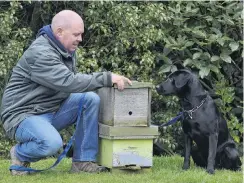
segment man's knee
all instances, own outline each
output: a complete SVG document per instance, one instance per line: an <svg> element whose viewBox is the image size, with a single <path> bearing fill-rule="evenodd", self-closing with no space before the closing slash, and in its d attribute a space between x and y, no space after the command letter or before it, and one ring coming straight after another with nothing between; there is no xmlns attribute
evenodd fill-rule
<svg viewBox="0 0 244 183"><path fill-rule="evenodd" d="M85 98L86 101L90 104L99 106L100 104L100 98L96 93L92 92L87 92Z"/></svg>
<svg viewBox="0 0 244 183"><path fill-rule="evenodd" d="M44 157L51 156L57 153L60 148L62 148L63 144L62 139L59 135L59 137L43 140L42 139L39 143L40 156Z"/></svg>

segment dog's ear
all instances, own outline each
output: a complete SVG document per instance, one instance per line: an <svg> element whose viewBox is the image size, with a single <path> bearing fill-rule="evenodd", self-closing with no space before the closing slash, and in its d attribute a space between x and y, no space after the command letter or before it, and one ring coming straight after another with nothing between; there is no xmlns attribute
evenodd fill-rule
<svg viewBox="0 0 244 183"><path fill-rule="evenodd" d="M176 89L177 88L181 88L187 84L190 78L190 74L188 72L184 72L178 71L180 72L175 71L177 72L174 78L175 82Z"/></svg>

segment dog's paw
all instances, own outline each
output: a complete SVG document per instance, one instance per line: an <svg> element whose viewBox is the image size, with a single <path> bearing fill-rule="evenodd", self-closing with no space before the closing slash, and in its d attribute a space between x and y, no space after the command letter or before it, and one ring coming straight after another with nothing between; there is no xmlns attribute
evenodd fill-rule
<svg viewBox="0 0 244 183"><path fill-rule="evenodd" d="M206 173L213 174L215 173L215 170L214 169L210 169L210 168L206 170L208 172Z"/></svg>
<svg viewBox="0 0 244 183"><path fill-rule="evenodd" d="M184 164L182 167L183 170L186 170L190 168L189 164Z"/></svg>

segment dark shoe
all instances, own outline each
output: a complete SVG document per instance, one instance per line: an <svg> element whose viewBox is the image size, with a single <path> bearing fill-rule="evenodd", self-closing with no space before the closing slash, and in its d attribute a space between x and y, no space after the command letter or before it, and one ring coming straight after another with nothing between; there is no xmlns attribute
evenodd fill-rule
<svg viewBox="0 0 244 183"><path fill-rule="evenodd" d="M23 162L19 161L16 155L15 150L15 146L13 146L10 151L11 162L11 166L14 165L29 167L30 167L30 163L28 162ZM23 171L11 170L11 175L15 176L16 175L26 175L30 173L27 171Z"/></svg>
<svg viewBox="0 0 244 183"><path fill-rule="evenodd" d="M106 172L108 171L106 167L100 166L93 162L89 162L89 161L87 162L72 162L72 166L70 172L73 173L83 172L94 173Z"/></svg>

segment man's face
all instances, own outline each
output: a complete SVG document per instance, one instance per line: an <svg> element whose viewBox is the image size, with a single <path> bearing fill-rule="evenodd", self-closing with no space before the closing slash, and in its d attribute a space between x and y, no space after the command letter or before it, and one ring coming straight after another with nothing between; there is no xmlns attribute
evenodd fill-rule
<svg viewBox="0 0 244 183"><path fill-rule="evenodd" d="M59 37L59 41L61 42L68 52L72 52L76 50L78 46L78 45L82 40L82 35L84 32L84 24L82 23L71 23L71 26L65 29L62 29L61 31L61 35Z"/></svg>

